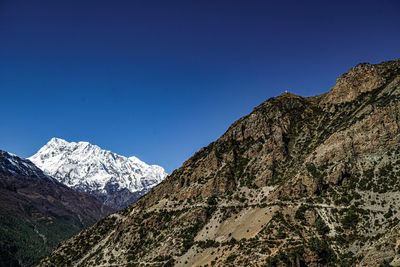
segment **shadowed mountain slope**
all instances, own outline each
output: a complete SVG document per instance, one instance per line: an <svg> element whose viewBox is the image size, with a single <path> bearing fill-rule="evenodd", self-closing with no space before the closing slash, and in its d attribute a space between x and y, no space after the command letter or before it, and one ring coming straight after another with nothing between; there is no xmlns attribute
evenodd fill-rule
<svg viewBox="0 0 400 267"><path fill-rule="evenodd" d="M52 178L46 175L29 160L23 159L4 151L0 151L0 266L28 266L49 253L53 247L109 214L115 210L104 205L94 197L86 193L79 193L63 185Z"/></svg>

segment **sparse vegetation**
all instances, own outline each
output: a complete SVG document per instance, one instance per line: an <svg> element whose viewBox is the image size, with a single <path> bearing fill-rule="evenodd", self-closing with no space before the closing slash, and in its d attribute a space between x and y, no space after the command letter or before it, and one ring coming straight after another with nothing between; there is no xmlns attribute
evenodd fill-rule
<svg viewBox="0 0 400 267"><path fill-rule="evenodd" d="M177 263L195 266L201 258L209 266L287 266L315 264L323 266L351 266L363 262L367 254L378 259L385 253L392 255L400 253L396 241L400 236L397 232L400 219L399 202L400 147L398 143L398 134L387 129L397 129L396 117L400 96L396 93L387 94L386 87L382 86L356 95L351 101L324 102L330 95L307 98L287 94L269 100L254 109L252 114L236 121L221 138L198 152L152 192L151 198L146 195L127 210L120 213L121 218L109 223L103 222L83 232L57 249L46 261L59 264L69 260L73 262L87 254L87 260L83 265L105 260L121 264L163 265ZM120 251L127 251L112 259L107 256L115 246L120 246ZM102 243L99 252L88 251L96 245ZM387 238L386 233L392 230L394 235ZM387 75L387 83L394 77Z"/></svg>

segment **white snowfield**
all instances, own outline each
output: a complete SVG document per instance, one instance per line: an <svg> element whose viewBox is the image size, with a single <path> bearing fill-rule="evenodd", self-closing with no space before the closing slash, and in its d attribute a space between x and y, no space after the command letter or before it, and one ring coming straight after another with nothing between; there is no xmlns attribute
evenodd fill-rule
<svg viewBox="0 0 400 267"><path fill-rule="evenodd" d="M149 165L135 157L128 157L121 156L86 142L68 142L62 139L57 138L53 138L34 155L29 158L32 162L47 174L55 178L62 183L70 187L80 191L101 193L105 194L126 189L133 193L134 192L147 191L162 181L168 175L162 167L155 165Z"/></svg>

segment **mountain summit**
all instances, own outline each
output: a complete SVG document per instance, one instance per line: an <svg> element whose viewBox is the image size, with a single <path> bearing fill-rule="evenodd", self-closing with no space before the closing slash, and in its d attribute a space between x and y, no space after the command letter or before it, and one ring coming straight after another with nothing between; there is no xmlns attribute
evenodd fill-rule
<svg viewBox="0 0 400 267"><path fill-rule="evenodd" d="M52 138L48 143L29 159L47 174L55 178L60 182L78 191L91 193L98 197L103 203L114 208L120 209L130 204L153 187L162 181L168 175L161 166L154 165L149 165L135 157L128 158L100 148L87 142L68 142L59 138Z"/></svg>
<svg viewBox="0 0 400 267"><path fill-rule="evenodd" d="M50 256L40 261L39 266L87 266L104 265L135 266L139 265L166 266L373 266L400 265L400 59L375 65L362 64L342 75L329 93L313 97L302 97L287 93L267 100L246 116L238 120L216 141L201 149L156 187L130 206L100 221L55 249Z"/></svg>

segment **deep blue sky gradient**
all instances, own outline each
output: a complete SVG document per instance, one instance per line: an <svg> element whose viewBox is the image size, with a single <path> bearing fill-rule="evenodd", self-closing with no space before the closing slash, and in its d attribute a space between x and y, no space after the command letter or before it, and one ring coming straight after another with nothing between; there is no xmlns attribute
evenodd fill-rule
<svg viewBox="0 0 400 267"><path fill-rule="evenodd" d="M276 96L287 90L305 96L315 95L328 91L339 75L360 62L376 63L400 57L400 1L207 1L203 0L169 1L108 1L0 0L0 89L1 95L0 148L24 157L32 155L52 137L56 136L71 141L88 141L101 147L126 156L134 155L149 163L162 165L169 173L199 149L218 138L235 120L252 111L254 107L270 97Z"/></svg>

